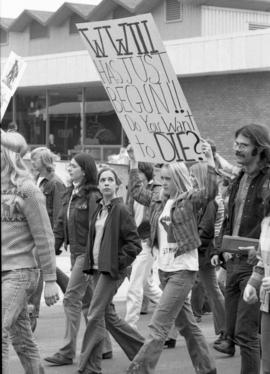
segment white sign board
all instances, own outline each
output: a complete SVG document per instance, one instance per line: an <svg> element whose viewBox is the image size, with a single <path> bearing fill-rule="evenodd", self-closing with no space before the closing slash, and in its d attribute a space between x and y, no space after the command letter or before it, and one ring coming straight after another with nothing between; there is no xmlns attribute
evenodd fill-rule
<svg viewBox="0 0 270 374"><path fill-rule="evenodd" d="M1 122L3 118L11 98L14 94L18 86L23 74L26 67L26 63L21 57L17 55L13 52L11 52L6 63L1 76Z"/></svg>
<svg viewBox="0 0 270 374"><path fill-rule="evenodd" d="M187 161L203 160L204 156L201 151L201 145L199 132L189 107L171 64L151 14L147 14L123 19L117 19L88 23L76 24L79 31L85 43L106 91L128 137L134 148L137 160L158 163L167 163L175 161Z"/></svg>

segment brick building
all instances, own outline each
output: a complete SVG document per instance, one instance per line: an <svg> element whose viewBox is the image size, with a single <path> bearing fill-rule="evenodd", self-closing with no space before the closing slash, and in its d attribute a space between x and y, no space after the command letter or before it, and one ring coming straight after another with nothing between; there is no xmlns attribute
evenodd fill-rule
<svg viewBox="0 0 270 374"><path fill-rule="evenodd" d="M210 137L214 139L221 154L233 162L231 148L233 134L236 128L251 122L262 123L270 127L270 0L102 0L99 5L64 3L56 12L24 11L15 19L0 19L1 39L1 66L11 50L27 60L27 69L2 122L4 128L11 119L16 121L30 144L43 144L48 142L49 134L53 134L59 151L65 158L72 150L82 147L91 148L94 156L98 159L105 159L110 154L118 151L123 141L123 131L104 90L75 25L80 22L95 21L132 16L138 14L151 12L161 35L178 78L201 133L205 137ZM103 133L103 137L95 138L97 133Z"/></svg>

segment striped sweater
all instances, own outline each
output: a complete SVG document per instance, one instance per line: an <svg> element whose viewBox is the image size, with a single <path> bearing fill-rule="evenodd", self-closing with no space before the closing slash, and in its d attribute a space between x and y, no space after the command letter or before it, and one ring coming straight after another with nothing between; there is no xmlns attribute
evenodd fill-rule
<svg viewBox="0 0 270 374"><path fill-rule="evenodd" d="M26 268L37 268L34 250L36 249L37 256L39 257L43 273L44 281L51 281L56 280L56 266L54 248L54 238L45 204L45 199L42 193L34 183L30 181L25 181L20 188L13 187L7 190L1 190L1 209L2 243L2 271L7 271Z"/></svg>

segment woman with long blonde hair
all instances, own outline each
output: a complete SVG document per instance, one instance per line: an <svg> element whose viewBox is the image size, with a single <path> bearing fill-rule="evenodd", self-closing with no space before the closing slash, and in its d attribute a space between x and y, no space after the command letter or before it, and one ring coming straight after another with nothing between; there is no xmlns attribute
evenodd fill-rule
<svg viewBox="0 0 270 374"><path fill-rule="evenodd" d="M161 170L162 191L159 199L148 190L144 188L140 182L137 165L132 147L128 147L131 164L130 176L131 182L131 195L139 203L150 207L150 221L151 229L149 243L150 247L156 246L158 250L158 264L160 281L163 289L163 293L149 325L149 334L144 344L127 369L127 374L153 374L168 334L173 324L185 338L188 350L196 373L205 374L216 374L215 364L212 358L206 341L193 316L190 304L189 295L193 285L198 267L198 255L197 248L201 245L197 227L196 212L215 197L217 189L215 172L213 167L208 165L208 175L209 181L206 188L197 191L193 190L187 167L181 162L164 165ZM214 159L210 157L211 162L213 166Z"/></svg>
<svg viewBox="0 0 270 374"><path fill-rule="evenodd" d="M21 157L25 150L25 141L21 135L13 133L5 133L1 130L1 204L2 246L2 369L4 374L8 374L8 364L9 336L26 373L44 373L38 348L31 330L30 322L27 310L27 302L37 286L39 271L34 253L35 249L39 258L44 276L45 286L44 293L45 301L48 306L52 305L59 299L56 281L54 243L54 239L48 215L46 209L44 196L35 185L31 175Z"/></svg>

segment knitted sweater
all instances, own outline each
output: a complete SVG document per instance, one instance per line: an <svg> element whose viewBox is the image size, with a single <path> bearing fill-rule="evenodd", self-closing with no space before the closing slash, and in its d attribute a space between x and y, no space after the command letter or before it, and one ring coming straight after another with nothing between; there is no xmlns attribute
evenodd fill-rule
<svg viewBox="0 0 270 374"><path fill-rule="evenodd" d="M44 281L56 280L56 267L54 249L54 238L45 204L45 199L42 193L34 183L26 180L20 188L13 187L7 190L1 190L1 212L2 234L2 271L7 271L26 268L38 268L35 258L34 251L35 248L39 257L43 273Z"/></svg>

